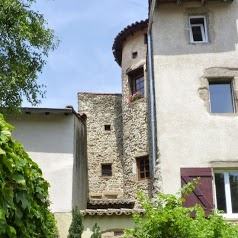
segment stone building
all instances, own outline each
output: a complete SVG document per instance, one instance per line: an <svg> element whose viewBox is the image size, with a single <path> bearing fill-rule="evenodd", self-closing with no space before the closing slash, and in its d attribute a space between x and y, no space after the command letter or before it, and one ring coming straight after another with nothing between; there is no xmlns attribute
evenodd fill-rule
<svg viewBox="0 0 238 238"><path fill-rule="evenodd" d="M181 186L195 177L201 177L198 187L187 200L185 205L202 204L207 215L215 207L225 211L224 216L228 219L238 219L238 208L237 204L238 196L238 138L236 132L238 128L237 109L238 87L237 35L238 1L209 1L149 0L149 19L128 26L116 36L113 48L113 52L116 62L122 67L122 95L113 95L79 94L79 111L87 114L89 139L93 144L92 150L88 147L88 157L90 165L89 174L100 174L100 179L92 177L89 202L88 207L93 208L91 214L97 214L98 208L102 208L101 213L106 215L109 210L117 207L119 215L128 204L127 213L138 208L135 196L136 189L140 189L151 195L155 192L174 193L178 191ZM107 180L102 176L104 163L108 166ZM93 123L97 116L100 122L96 131ZM108 231L111 236L115 235L112 225ZM124 185L120 189L116 188L119 184ZM107 195L109 186L112 194ZM117 97L117 104L112 105ZM98 206L103 203L107 206ZM111 128L109 133L106 128Z"/></svg>
<svg viewBox="0 0 238 238"><path fill-rule="evenodd" d="M103 237L116 237L122 234L123 229L133 227L133 221L131 215L133 211L141 212L136 200L136 191L141 190L150 195L151 193L150 145L149 130L149 85L147 82L147 70L146 66L147 48L147 38L146 34L148 21L146 20L128 26L118 34L114 41L113 50L116 62L121 66L122 72L122 94L78 93L79 113L83 113L87 115L87 135L88 141L87 145L88 157L89 195L87 208L84 212L84 223L87 229L82 236L88 237L90 233L90 229L95 221L99 224L103 232Z"/></svg>
<svg viewBox="0 0 238 238"><path fill-rule="evenodd" d="M70 130L64 130L71 135L71 141L66 140L71 155L64 155L59 161L64 165L68 160L70 172L65 171L67 176L73 176L68 180L61 178L69 192L67 201L61 209L65 208L69 216L61 220L61 213L58 216L62 237L66 238L71 217L68 211L72 205L78 204L83 211L85 230L82 237L87 238L91 237L93 225L97 222L101 229L103 238L118 237L122 235L124 229L133 227L132 211L142 212L136 200L136 190L140 189L152 197L156 192L175 193L183 185L195 177L201 177L198 187L187 200L185 205L202 204L207 215L215 207L225 211L224 217L230 220L238 220L238 139L237 135L238 125L238 71L237 44L238 0L230 1L204 0L149 0L149 19L129 25L116 36L113 46L115 60L121 68L122 94L78 93L79 115L71 112L71 121L65 118L65 110L60 110L60 115L55 116L56 110L51 111L55 118L63 117ZM80 140L82 151L76 149L73 129L79 127L80 138L85 138L87 130L87 150L85 146L85 139ZM75 163L74 159L83 152L83 165ZM59 144L52 140L59 151L66 147L63 140ZM54 135L62 137L62 127ZM82 114L87 116L86 127L83 119ZM80 184L73 184L72 178ZM80 123L74 128L75 121ZM74 167L80 172L75 174ZM53 177L53 186L57 185ZM74 189L76 185L83 189ZM47 172L48 167L43 163ZM64 191L60 190L59 195ZM73 120L75 115L77 120Z"/></svg>

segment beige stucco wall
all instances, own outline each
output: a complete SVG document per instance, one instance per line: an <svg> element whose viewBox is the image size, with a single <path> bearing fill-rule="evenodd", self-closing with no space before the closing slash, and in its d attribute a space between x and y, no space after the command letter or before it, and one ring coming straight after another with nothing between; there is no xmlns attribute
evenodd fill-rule
<svg viewBox="0 0 238 238"><path fill-rule="evenodd" d="M96 216L84 216L83 219L84 230L82 236L82 238L90 238L92 234L92 229L95 223L99 225L102 235L103 238L113 238L118 236L114 236L114 231L123 231L124 229L133 228L134 226L134 222L132 216L133 215L119 215L121 216L113 215L108 216L104 215L102 216L100 215ZM72 217L71 213L55 213L56 221L57 219L57 224L59 228L59 232L60 238L67 238L69 228L71 223Z"/></svg>
<svg viewBox="0 0 238 238"><path fill-rule="evenodd" d="M132 216L133 215L119 215L121 216L115 215L108 216L104 215L102 216L98 215L100 216L85 216L83 221L84 227L84 233L82 234L82 238L90 238L90 237L92 233L92 228L96 222L98 224L102 233L102 237L117 237L113 235L113 231L123 231L124 229L133 228L134 226L134 222ZM111 234L107 234L110 233L111 231Z"/></svg>
<svg viewBox="0 0 238 238"><path fill-rule="evenodd" d="M157 125L157 131L158 147L160 155L160 163L162 175L163 191L166 193L175 193L180 187L180 167L210 167L212 161L238 161L238 139L237 135L238 125L238 118L237 113L224 115L218 114L212 114L208 111L204 102L200 96L200 91L204 85L204 80L207 80L206 75L207 69L214 67L219 67L232 68L231 71L238 68L237 45L237 36L238 2L236 1L229 4L219 3L208 3L203 7L198 3L185 3L179 6L173 5L160 5L156 7L153 24L153 30L154 70ZM209 28L209 43L203 44L189 44L188 19L188 15L195 15L207 15ZM226 76L221 74L219 77Z"/></svg>
<svg viewBox="0 0 238 238"><path fill-rule="evenodd" d="M32 115L24 114L15 118L9 118L9 122L16 128L13 134L13 138L17 139L23 144L25 149L42 170L44 178L50 183L49 191L51 203L51 208L53 212L70 212L72 208L72 181L73 159L74 131L74 119L73 115L65 116L61 114L54 114L46 115L42 113L40 114L30 114Z"/></svg>

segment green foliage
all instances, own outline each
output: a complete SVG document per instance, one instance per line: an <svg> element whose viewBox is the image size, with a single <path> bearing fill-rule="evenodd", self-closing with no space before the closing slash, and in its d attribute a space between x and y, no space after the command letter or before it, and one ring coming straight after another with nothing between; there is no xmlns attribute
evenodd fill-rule
<svg viewBox="0 0 238 238"><path fill-rule="evenodd" d="M52 238L56 237L57 233L55 218L49 209L48 190L49 184L42 178L42 173L37 164L32 161L29 156L24 150L22 145L11 138L11 132L13 127L6 123L0 114L0 195L0 238Z"/></svg>
<svg viewBox="0 0 238 238"><path fill-rule="evenodd" d="M72 220L69 230L68 238L81 238L81 234L82 234L84 228L82 222L82 215L78 207L77 206L73 208L72 215Z"/></svg>
<svg viewBox="0 0 238 238"><path fill-rule="evenodd" d="M101 238L101 233L100 228L97 224L96 222L92 229L93 233L90 238Z"/></svg>
<svg viewBox="0 0 238 238"><path fill-rule="evenodd" d="M209 217L205 217L204 211L200 205L188 208L183 207L182 203L184 199L181 198L181 194L188 194L195 187L193 183L188 183L177 195L165 194L159 194L153 202L144 194L138 191L138 198L142 207L145 211L144 216L134 213L135 228L126 230L124 237L145 238L221 238L238 238L238 226L236 225L227 223L221 216L216 214L215 211ZM191 212L195 212L195 218L190 217Z"/></svg>
<svg viewBox="0 0 238 238"><path fill-rule="evenodd" d="M36 84L37 74L41 72L46 62L46 58L50 50L54 50L58 44L58 40L54 36L53 31L47 27L47 24L42 14L33 10L32 9L32 4L37 0L0 0L0 31L1 35L0 40L0 85L1 89L0 96L0 107L6 107L12 109L20 106L24 95L33 106L40 102L39 97L44 97L44 86Z"/></svg>

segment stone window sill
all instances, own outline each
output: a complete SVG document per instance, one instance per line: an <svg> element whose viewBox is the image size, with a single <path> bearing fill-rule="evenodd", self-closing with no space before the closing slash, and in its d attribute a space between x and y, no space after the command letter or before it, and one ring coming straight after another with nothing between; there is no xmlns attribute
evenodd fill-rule
<svg viewBox="0 0 238 238"><path fill-rule="evenodd" d="M140 102L144 102L145 100L144 96L143 98L138 99L132 102L129 102L129 106L134 106L132 105L136 104Z"/></svg>
<svg viewBox="0 0 238 238"><path fill-rule="evenodd" d="M234 112L235 113L210 113L212 112L208 113L212 116L224 116L228 117L226 116L231 117L236 117L238 114L238 113Z"/></svg>

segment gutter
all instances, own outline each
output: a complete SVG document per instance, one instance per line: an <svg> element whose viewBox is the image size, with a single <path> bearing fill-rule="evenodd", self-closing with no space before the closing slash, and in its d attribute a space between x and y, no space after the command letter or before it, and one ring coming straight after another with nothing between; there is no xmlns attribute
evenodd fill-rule
<svg viewBox="0 0 238 238"><path fill-rule="evenodd" d="M152 173L153 179L155 176L155 171L157 154L156 143L156 138L155 119L155 102L154 83L154 76L153 57L153 51L152 38L152 34L151 30L152 28L153 18L156 0L152 0L152 1L149 14L148 33L147 31L148 39L148 56L149 72L150 92L150 101L151 121L151 130L152 150Z"/></svg>

